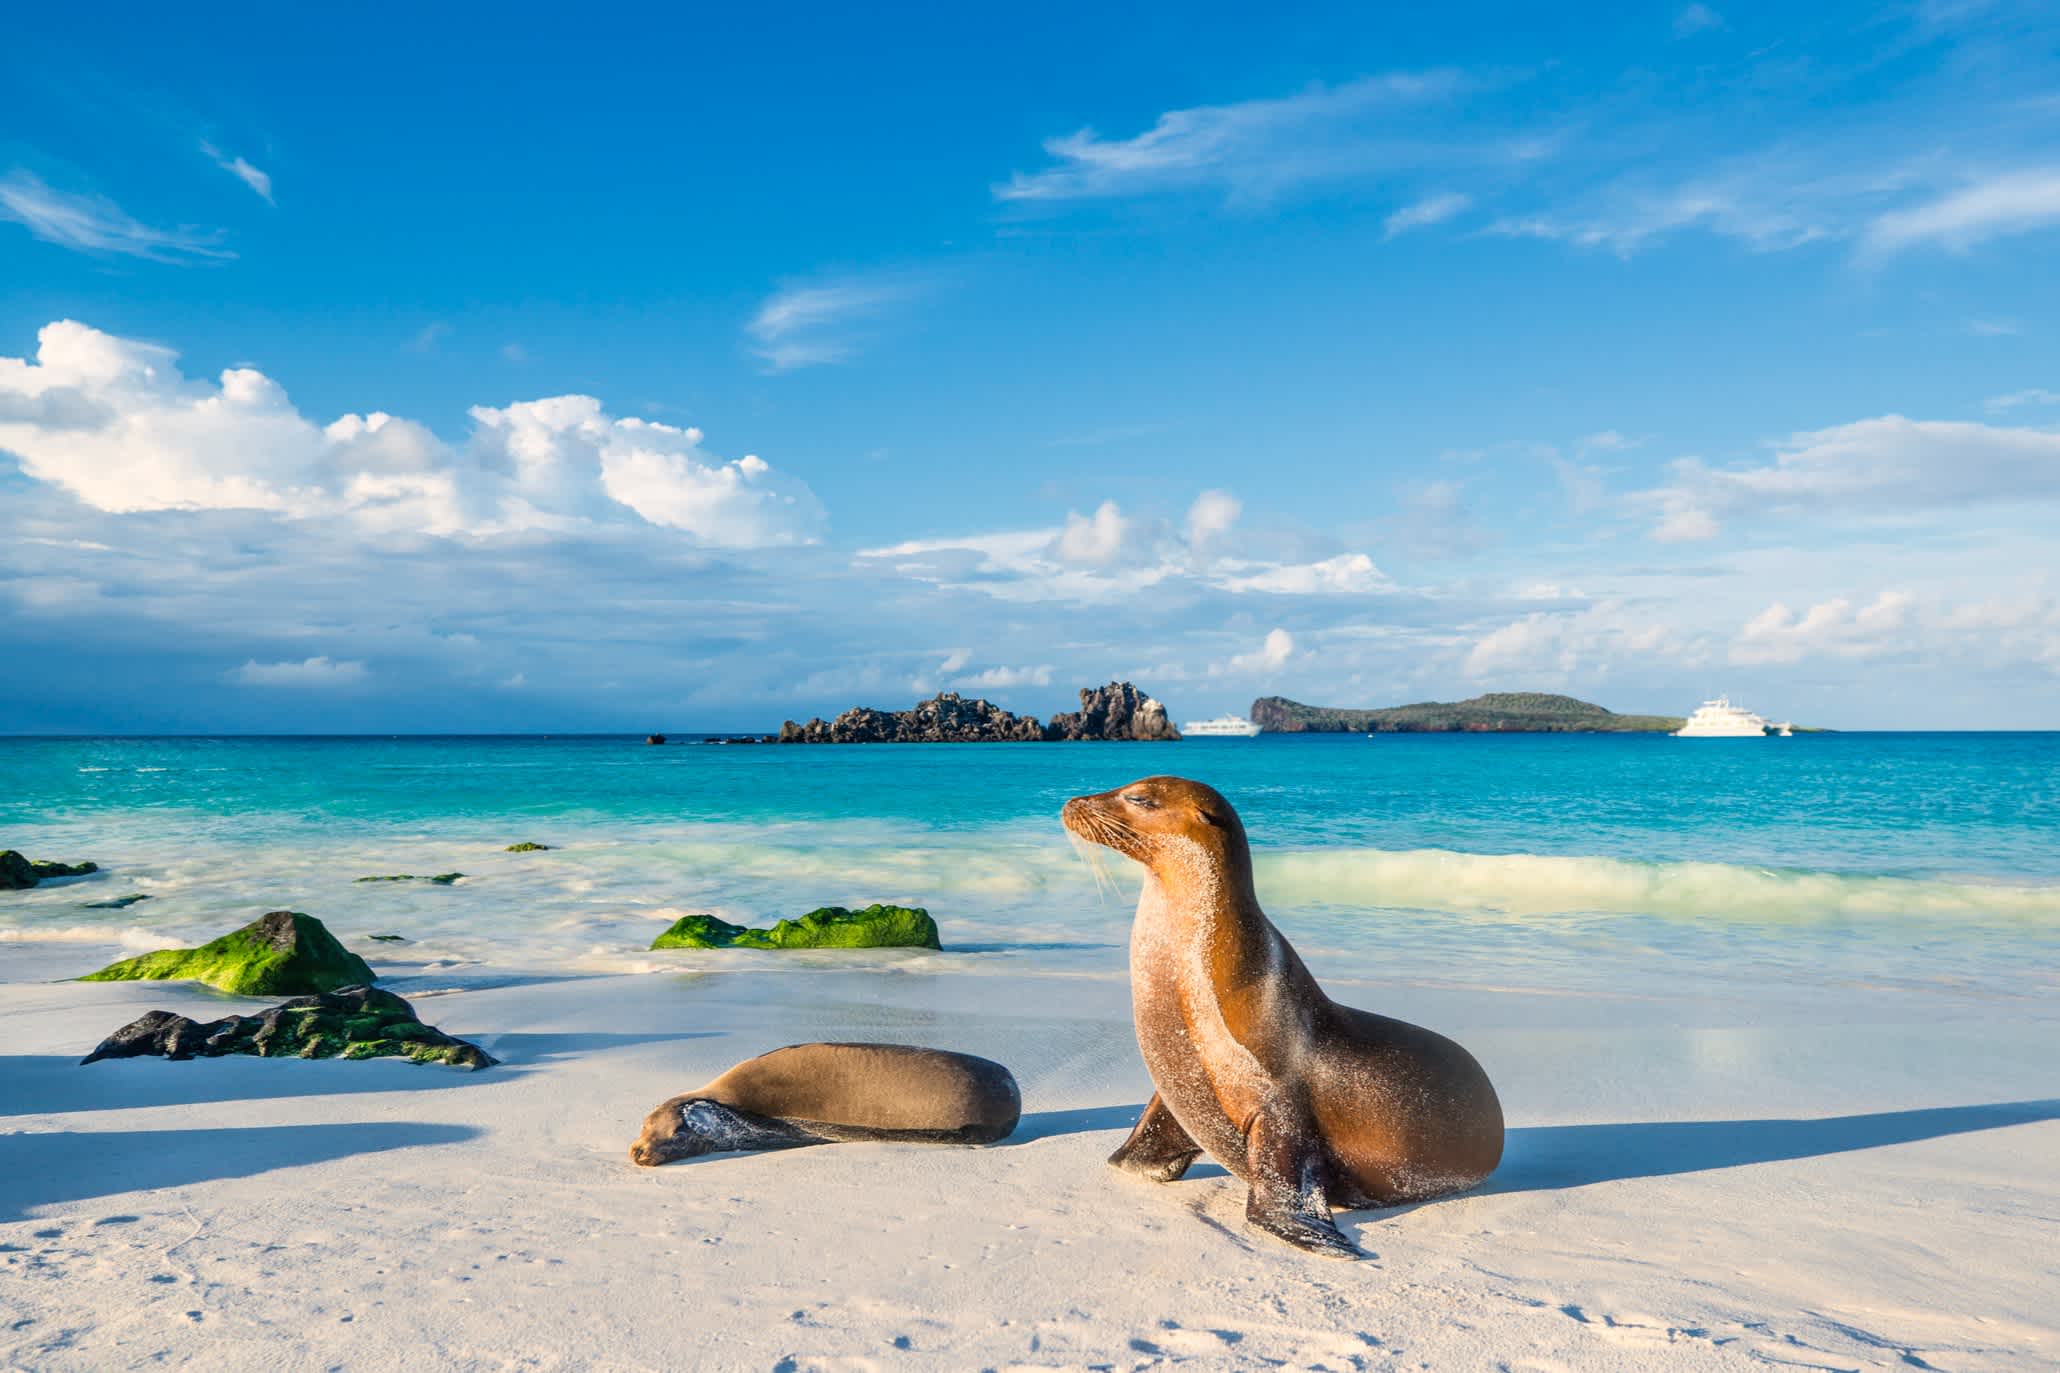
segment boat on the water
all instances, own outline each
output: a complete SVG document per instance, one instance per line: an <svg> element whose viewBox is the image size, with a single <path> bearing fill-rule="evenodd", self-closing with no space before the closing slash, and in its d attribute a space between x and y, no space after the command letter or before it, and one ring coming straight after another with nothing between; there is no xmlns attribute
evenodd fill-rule
<svg viewBox="0 0 2060 1373"><path fill-rule="evenodd" d="M1212 719L1185 723L1180 727L1184 737L1251 737L1262 733L1262 727L1244 717L1235 715L1224 715Z"/></svg>
<svg viewBox="0 0 2060 1373"><path fill-rule="evenodd" d="M1705 702L1686 720L1682 728L1674 732L1675 737L1723 738L1730 737L1764 737L1776 728L1762 716L1731 703L1726 695ZM1785 734L1791 731L1786 727L1781 727L1780 732Z"/></svg>

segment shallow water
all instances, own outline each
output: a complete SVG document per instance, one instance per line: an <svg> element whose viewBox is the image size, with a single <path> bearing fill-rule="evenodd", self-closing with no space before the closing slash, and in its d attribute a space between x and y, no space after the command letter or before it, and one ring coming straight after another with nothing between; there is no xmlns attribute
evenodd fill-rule
<svg viewBox="0 0 2060 1373"><path fill-rule="evenodd" d="M952 952L804 956L931 975L1034 968L1103 978L1122 975L1134 877L1109 854L1113 890L1101 892L1055 818L1064 798L1165 770L1209 780L1236 803L1259 851L1261 899L1326 982L1384 979L1547 988L1630 987L1658 977L1718 993L1771 980L2018 997L2050 994L2060 951L2060 735L1835 735L1740 741L1633 736L1268 736L1175 745L649 746L628 738L0 739L0 844L43 858L98 860L106 875L0 896L0 941L154 946L202 937L280 905L315 913L415 992L540 972L794 965L795 955L649 954L648 941L673 916L695 910L757 924L822 905L894 900L930 907ZM358 875L465 871L456 886L353 882ZM132 891L154 899L116 912L82 906ZM519 839L554 845L549 853L502 853ZM365 943L390 931L407 944Z"/></svg>

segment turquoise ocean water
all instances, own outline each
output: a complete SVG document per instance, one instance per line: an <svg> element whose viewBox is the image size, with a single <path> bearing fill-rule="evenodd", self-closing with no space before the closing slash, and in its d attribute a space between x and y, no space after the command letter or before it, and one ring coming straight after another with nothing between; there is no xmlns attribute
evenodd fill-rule
<svg viewBox="0 0 2060 1373"><path fill-rule="evenodd" d="M522 971L662 970L699 955L646 954L649 938L676 914L704 910L753 924L825 905L894 900L930 907L952 952L937 956L833 954L895 971L1120 975L1135 879L1109 854L1098 876L1056 822L1064 799L1165 770L1212 782L1237 805L1260 853L1261 899L1323 976L1572 989L1691 971L1700 984L1934 988L2007 997L2050 995L2060 961L2060 734L1840 734L1746 741L1604 736L1279 736L1160 745L720 746L611 737L0 739L0 844L41 858L97 860L104 875L0 895L0 960L28 945L159 945L207 936L280 905L305 910L396 966L397 985L469 984ZM355 883L364 874L464 871L456 886ZM153 898L124 910L89 910L86 903L133 892ZM520 839L553 845L549 853L505 854ZM727 967L781 955L718 955ZM391 931L407 945L358 942Z"/></svg>

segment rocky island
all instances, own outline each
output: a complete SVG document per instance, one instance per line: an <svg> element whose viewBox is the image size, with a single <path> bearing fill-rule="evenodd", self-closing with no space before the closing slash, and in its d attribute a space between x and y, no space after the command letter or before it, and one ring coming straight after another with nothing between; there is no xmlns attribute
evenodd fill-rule
<svg viewBox="0 0 2060 1373"><path fill-rule="evenodd" d="M1454 703L1426 702L1376 709L1314 707L1276 696L1254 700L1249 718L1268 732L1586 732L1669 733L1683 726L1683 718L1618 714L1603 707L1564 695L1528 692L1490 693Z"/></svg>
<svg viewBox="0 0 2060 1373"><path fill-rule="evenodd" d="M834 721L784 722L777 740L782 743L882 743L1015 742L1086 740L1176 741L1181 737L1168 718L1163 704L1126 682L1112 682L1102 687L1080 689L1080 711L1056 714L1044 725L1034 716L1019 716L982 698L971 700L947 691L902 712L859 707L841 713Z"/></svg>

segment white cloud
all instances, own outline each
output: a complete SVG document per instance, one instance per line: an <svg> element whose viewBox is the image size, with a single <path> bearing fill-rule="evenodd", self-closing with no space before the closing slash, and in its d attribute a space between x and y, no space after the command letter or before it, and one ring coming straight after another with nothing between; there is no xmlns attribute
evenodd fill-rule
<svg viewBox="0 0 2060 1373"><path fill-rule="evenodd" d="M318 656L295 662L260 663L254 660L247 661L230 674L230 679L238 685L306 689L326 689L352 685L364 681L369 675L362 661L334 661L326 656Z"/></svg>
<svg viewBox="0 0 2060 1373"><path fill-rule="evenodd" d="M1961 188L1919 206L1887 212L1875 217L1862 235L1861 250L1864 258L1880 260L1916 246L1937 246L1959 252L1992 239L2060 225L2060 168L2047 167L2003 173Z"/></svg>
<svg viewBox="0 0 2060 1373"><path fill-rule="evenodd" d="M2060 392L2041 388L2029 388L1990 398L1986 403L1986 408L1993 412L2001 412L2028 405L2060 405Z"/></svg>
<svg viewBox="0 0 2060 1373"><path fill-rule="evenodd" d="M1335 86L1316 85L1291 96L1166 111L1149 130L1126 139L1106 139L1090 128L1044 141L1054 165L1032 173L1019 172L992 191L1002 201L1041 202L1113 197L1170 190L1216 187L1244 196L1262 196L1292 184L1366 173L1424 159L1427 149L1399 146L1384 118L1402 110L1442 100L1465 89L1469 83L1455 71L1437 70L1366 76Z"/></svg>
<svg viewBox="0 0 2060 1373"><path fill-rule="evenodd" d="M1242 504L1228 492L1212 489L1203 491L1190 506L1185 523L1186 538L1190 546L1198 550L1206 548L1231 530L1242 514Z"/></svg>
<svg viewBox="0 0 2060 1373"><path fill-rule="evenodd" d="M1053 679L1054 668L1049 664L1032 667L993 667L972 675L955 679L953 685L957 687L979 689L1004 689L1023 686L1049 686Z"/></svg>
<svg viewBox="0 0 2060 1373"><path fill-rule="evenodd" d="M1384 222L1384 238L1390 239L1414 229L1432 226L1450 219L1462 213L1472 205L1472 197L1462 193L1446 192L1426 197L1390 214Z"/></svg>
<svg viewBox="0 0 2060 1373"><path fill-rule="evenodd" d="M1998 501L2051 501L2060 498L2060 432L1957 421L1920 421L1893 415L1792 435L1769 466L1715 469L1692 457L1675 461L1669 485L1637 494L1634 500L1661 511L1654 537L1666 542L1708 538L1718 533L1720 518L1745 513L1807 513L1819 516L1871 510L1930 510Z"/></svg>
<svg viewBox="0 0 2060 1373"><path fill-rule="evenodd" d="M1900 647L1911 619L1913 599L1906 591L1883 591L1873 602L1856 610L1845 597L1814 604L1800 614L1777 601L1745 625L1730 645L1730 660L1738 665L1797 662L1808 656L1827 653L1850 658L1873 657Z"/></svg>
<svg viewBox="0 0 2060 1373"><path fill-rule="evenodd" d="M1670 659L1672 667L1691 666L1703 660L1703 648L1690 637L1684 638L1677 623L1663 611L1639 610L1613 599L1575 610L1534 612L1500 626L1477 640L1466 654L1462 669L1468 677L1512 689L1528 689L1529 684L1557 684L1579 675L1598 681L1622 663L1647 664L1657 659Z"/></svg>
<svg viewBox="0 0 2060 1373"><path fill-rule="evenodd" d="M1676 37L1683 38L1706 31L1724 28L1724 21L1719 14L1706 5L1693 2L1678 13L1673 22L1673 29Z"/></svg>
<svg viewBox="0 0 2060 1373"><path fill-rule="evenodd" d="M856 351L862 339L853 327L916 294L924 284L918 277L902 274L847 278L809 285L788 285L766 300L745 328L753 340L752 350L776 372L847 361Z"/></svg>
<svg viewBox="0 0 2060 1373"><path fill-rule="evenodd" d="M200 145L203 152L223 170L236 177L269 204L275 204L270 176L240 156L229 157L209 142L203 141Z"/></svg>
<svg viewBox="0 0 2060 1373"><path fill-rule="evenodd" d="M753 547L814 541L823 532L824 511L806 486L754 456L727 463L702 451L700 431L610 416L593 396L560 396L471 411L476 428L463 445L448 445L421 424L384 414L346 415L321 428L300 414L279 385L253 368L229 368L216 385L184 378L170 349L106 334L70 320L41 329L35 360L0 357L0 450L13 453L29 477L59 486L103 512L253 508L297 518L346 517L369 529L392 532L483 535L621 521L633 513L651 524L684 531L708 547Z"/></svg>
<svg viewBox="0 0 2060 1373"><path fill-rule="evenodd" d="M1090 518L1070 511L1052 549L1060 561L1079 566L1107 566L1122 557L1132 526L1114 501L1104 501Z"/></svg>
<svg viewBox="0 0 2060 1373"><path fill-rule="evenodd" d="M1236 572L1224 577L1221 584L1231 591L1254 591L1290 595L1358 595L1373 594L1393 589L1393 582L1363 553L1341 555L1314 563L1277 565L1250 572Z"/></svg>
<svg viewBox="0 0 2060 1373"><path fill-rule="evenodd" d="M221 232L204 232L185 227L174 230L156 229L133 218L107 197L56 191L27 170L17 169L0 181L0 219L18 222L43 241L90 254L117 254L166 263L233 258L235 254L221 247Z"/></svg>
<svg viewBox="0 0 2060 1373"><path fill-rule="evenodd" d="M1276 671L1287 663L1295 653L1294 637L1284 629L1276 627L1268 632L1259 648L1252 652L1231 657L1223 672L1234 676L1267 674Z"/></svg>

